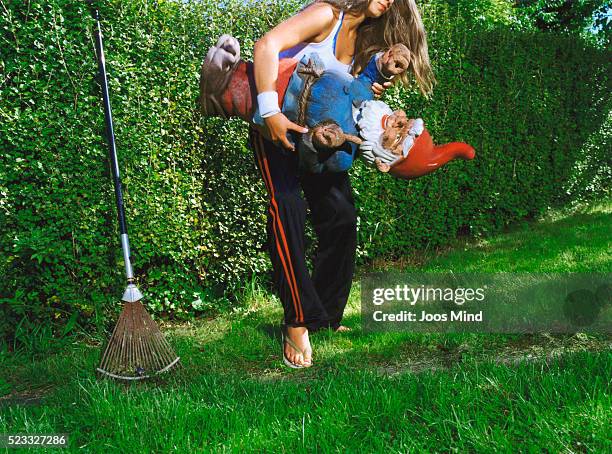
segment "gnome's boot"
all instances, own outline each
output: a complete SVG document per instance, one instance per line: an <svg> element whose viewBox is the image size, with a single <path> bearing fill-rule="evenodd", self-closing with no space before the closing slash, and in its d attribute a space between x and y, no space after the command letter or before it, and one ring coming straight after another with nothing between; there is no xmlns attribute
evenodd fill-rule
<svg viewBox="0 0 612 454"><path fill-rule="evenodd" d="M251 123L253 119L257 105L257 93L255 84L253 63L240 60L240 46L236 38L229 35L224 35L219 38L216 45L210 48L201 68L200 81L200 96L198 101L202 114L206 116L219 116L223 118L240 118L245 121ZM280 59L279 64L279 69L277 81L277 90L281 106L289 81L297 64L297 59Z"/></svg>
<svg viewBox="0 0 612 454"><path fill-rule="evenodd" d="M211 47L207 54L200 71L200 96L198 100L202 114L209 116L220 116L224 118L231 116L232 112L228 112L226 108L222 104L222 95L228 86L235 70L241 62L240 57L240 46L238 41L230 35L224 34L218 40L215 46Z"/></svg>

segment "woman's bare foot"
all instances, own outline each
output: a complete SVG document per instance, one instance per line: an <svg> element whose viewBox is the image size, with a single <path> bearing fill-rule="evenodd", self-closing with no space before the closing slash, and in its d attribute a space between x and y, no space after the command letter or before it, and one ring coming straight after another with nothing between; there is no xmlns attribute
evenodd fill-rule
<svg viewBox="0 0 612 454"><path fill-rule="evenodd" d="M307 327L287 327L287 333L288 337L298 348L302 350L303 354L291 346L289 342L286 342L284 346L284 353L288 360L294 364L306 367L310 367L312 364L312 348L309 339Z"/></svg>
<svg viewBox="0 0 612 454"><path fill-rule="evenodd" d="M347 326L341 325L334 331L337 332L349 332L353 330Z"/></svg>

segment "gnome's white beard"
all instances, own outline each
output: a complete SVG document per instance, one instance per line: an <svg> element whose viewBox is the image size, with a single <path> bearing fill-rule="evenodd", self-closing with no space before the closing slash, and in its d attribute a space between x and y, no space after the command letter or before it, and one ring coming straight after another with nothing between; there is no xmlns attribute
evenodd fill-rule
<svg viewBox="0 0 612 454"><path fill-rule="evenodd" d="M402 156L397 157L390 154L390 150L385 149L382 144L382 137L384 132L382 119L385 115L389 116L393 114L392 110L386 103L376 100L369 100L362 103L359 108L354 110L353 115L358 127L360 136L365 140L360 148L370 150L384 163L391 164L403 157L405 158L414 144L417 137L423 133L424 129L424 121L420 118L415 119L403 143L402 152Z"/></svg>
<svg viewBox="0 0 612 454"><path fill-rule="evenodd" d="M391 155L382 145L382 137L384 132L382 120L385 115L389 116L393 114L392 110L385 102L374 100L364 101L354 113L355 120L359 130L359 134L364 140L364 147L370 149L382 161L387 164L391 165L399 158Z"/></svg>
<svg viewBox="0 0 612 454"><path fill-rule="evenodd" d="M393 114L392 110L385 102L374 100L362 102L359 110L361 117L357 122L360 135L364 140L380 143L384 131L382 123L382 120L385 115L389 116Z"/></svg>

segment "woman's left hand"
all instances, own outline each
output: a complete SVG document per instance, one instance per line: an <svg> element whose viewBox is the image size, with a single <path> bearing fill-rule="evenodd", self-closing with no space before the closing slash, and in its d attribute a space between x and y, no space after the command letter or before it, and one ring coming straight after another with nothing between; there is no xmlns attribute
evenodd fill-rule
<svg viewBox="0 0 612 454"><path fill-rule="evenodd" d="M372 89L376 98L379 98L384 92L384 91L392 86L392 82L384 82L384 84L382 85L378 83L374 83L372 86Z"/></svg>

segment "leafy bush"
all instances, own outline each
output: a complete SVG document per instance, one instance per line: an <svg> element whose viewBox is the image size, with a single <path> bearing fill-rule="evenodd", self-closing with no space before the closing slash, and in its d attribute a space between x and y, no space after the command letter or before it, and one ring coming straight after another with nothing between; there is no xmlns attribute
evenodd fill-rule
<svg viewBox="0 0 612 454"><path fill-rule="evenodd" d="M150 309L161 317L187 318L216 306L223 297L228 303L243 283L270 271L264 246L266 195L247 145L245 123L202 119L195 108L200 60L219 35L228 31L239 39L248 60L255 40L299 7L300 1L254 2L111 0L102 7L107 64L134 266ZM588 178L571 179L578 165L590 154L589 137L608 126L610 63L605 54L573 38L512 30L504 21L472 22L453 16L445 2L429 2L423 6L438 83L434 98L425 101L414 90L392 89L385 97L391 105L405 107L411 116L422 116L437 141L464 140L476 146L476 161L455 163L428 177L413 182L394 181L359 164L351 171L359 210L359 261L363 263L375 257L404 255L415 248L443 245L460 233L484 234L567 201L585 190ZM84 3L65 0L2 0L0 22L0 337L12 337L17 326L25 333L41 324L56 326L59 335L77 323L104 326L107 315L117 307L124 283L112 186L103 137L104 126L92 36L93 22ZM610 185L604 172L599 184Z"/></svg>

